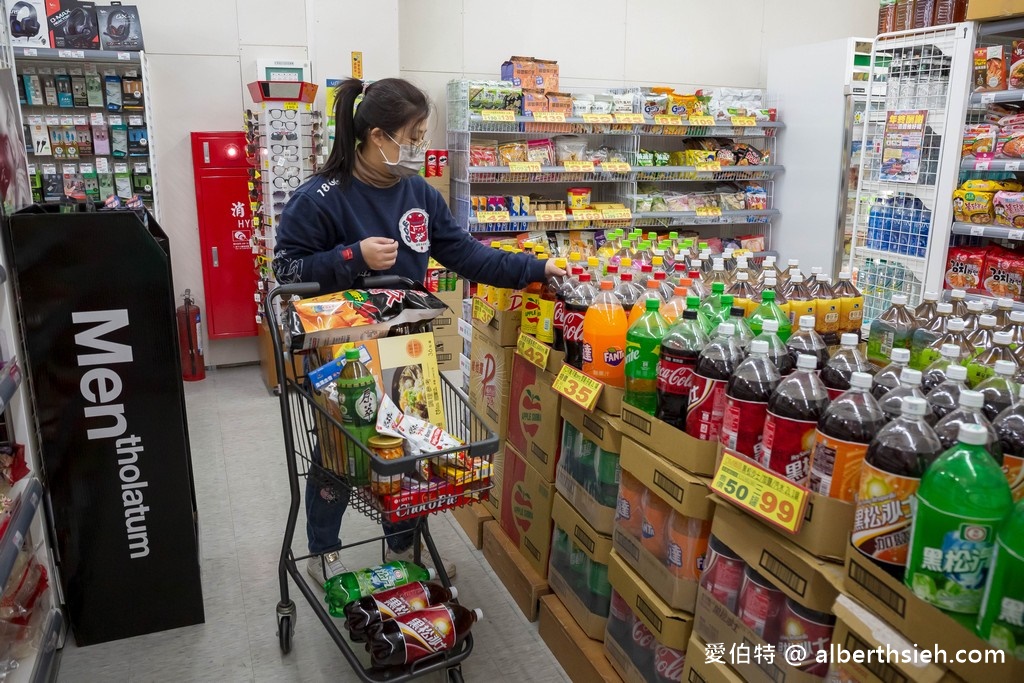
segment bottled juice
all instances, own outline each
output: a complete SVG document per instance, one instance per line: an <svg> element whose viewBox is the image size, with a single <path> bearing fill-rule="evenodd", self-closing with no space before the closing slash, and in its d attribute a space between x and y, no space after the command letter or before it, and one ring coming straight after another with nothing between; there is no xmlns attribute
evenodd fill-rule
<svg viewBox="0 0 1024 683"><path fill-rule="evenodd" d="M911 356L910 367L922 371L934 358L923 356L924 351L945 334L946 326L952 311L952 304L943 302L937 305L928 319L917 317L922 326L913 331L911 338Z"/></svg>
<svg viewBox="0 0 1024 683"><path fill-rule="evenodd" d="M975 390L982 394L984 398L983 412L990 421L994 420L996 416L1015 402L1020 387L1013 379L1017 369L1015 365L1009 362L1000 360L995 363L995 374L978 385Z"/></svg>
<svg viewBox="0 0 1024 683"><path fill-rule="evenodd" d="M876 370L859 351L859 336L849 333L845 333L840 337L841 347L828 361L820 373L820 378L827 389L830 400L834 400L841 394L851 387L850 380L853 373L858 372L868 374L870 391L870 379Z"/></svg>
<svg viewBox="0 0 1024 683"><path fill-rule="evenodd" d="M473 624L481 619L484 613L479 609L471 610L452 602L447 602L394 619L385 621L369 635L368 647L374 667L396 667L410 664L429 655L454 649L469 633Z"/></svg>
<svg viewBox="0 0 1024 683"><path fill-rule="evenodd" d="M936 387L946 380L946 369L953 364L958 364L961 360L961 351L959 347L954 344L944 344L940 350L940 358L928 365L922 374L922 390L927 395Z"/></svg>
<svg viewBox="0 0 1024 683"><path fill-rule="evenodd" d="M994 332L993 337L993 346L980 354L968 363L968 385L973 388L978 386L983 381L994 375L995 371L995 365L997 361L1004 361L1012 364L1014 368L1014 376L1017 371L1017 362L1010 348L1011 334L1007 332Z"/></svg>
<svg viewBox="0 0 1024 683"><path fill-rule="evenodd" d="M884 365L892 350L899 348L910 349L912 331L915 325L915 319L913 315L907 308L907 297L901 294L897 294L892 296L892 306L871 323L870 334L868 342L868 359L877 365Z"/></svg>
<svg viewBox="0 0 1024 683"><path fill-rule="evenodd" d="M692 437L707 441L718 441L725 411L727 383L743 358L742 352L736 342L734 336L735 330L730 322L719 325L718 334L700 353L692 380L687 411L686 432Z"/></svg>
<svg viewBox="0 0 1024 683"><path fill-rule="evenodd" d="M1001 412L993 421L993 427L999 439L1000 447L1003 453L1003 470L1011 487L1011 491L1015 501L1024 500L1024 387L1022 386L1018 396L1018 401Z"/></svg>
<svg viewBox="0 0 1024 683"><path fill-rule="evenodd" d="M711 341L699 321L697 308L688 308L683 313L681 318L669 328L661 344L657 380L658 403L656 417L681 430L686 431L688 406L698 360L701 352Z"/></svg>
<svg viewBox="0 0 1024 683"><path fill-rule="evenodd" d="M803 316L809 316L816 321L816 301L804 281L803 275L797 270L791 273L787 295L789 302L789 316L791 325L795 327Z"/></svg>
<svg viewBox="0 0 1024 683"><path fill-rule="evenodd" d="M962 393L967 390L966 382L967 370L965 366L957 364L950 364L945 369L945 379L926 394L926 398L932 410L938 417L940 421L959 407Z"/></svg>
<svg viewBox="0 0 1024 683"><path fill-rule="evenodd" d="M852 282L850 272L845 270L840 272L838 282L834 289L834 293L840 302L840 310L839 331L859 334L863 319L863 297L861 293Z"/></svg>
<svg viewBox="0 0 1024 683"><path fill-rule="evenodd" d="M914 315L918 320L920 326L925 326L936 316L939 294L933 291L924 292L922 299L922 303L918 305L914 311ZM952 310L952 304L950 304L950 313Z"/></svg>
<svg viewBox="0 0 1024 683"><path fill-rule="evenodd" d="M957 436L962 425L967 424L974 424L985 428L989 436L987 444L990 452L998 462L1002 463L1002 454L997 435L990 422L983 414L984 399L983 395L976 391L966 389L961 392L959 405L957 409L949 413L935 424L935 431L943 445L944 449L952 448L957 442Z"/></svg>
<svg viewBox="0 0 1024 683"><path fill-rule="evenodd" d="M829 359L828 349L824 341L815 330L816 319L811 315L803 315L798 319L799 329L787 340L786 344L795 363L798 356L802 354L807 354L816 358L817 370L824 368Z"/></svg>
<svg viewBox="0 0 1024 683"><path fill-rule="evenodd" d="M565 293L565 314L564 335L566 356L565 362L579 369L583 370L583 360L584 340L583 333L585 316L597 295L597 291L591 283L591 277L589 273L584 273L578 276L579 284L574 288L566 288Z"/></svg>
<svg viewBox="0 0 1024 683"><path fill-rule="evenodd" d="M817 425L814 446L810 461L810 489L822 495L853 503L857 492L859 477L865 455L872 440L886 423L886 419L879 404L870 394L871 374L856 371L850 378L851 388L833 401L824 412Z"/></svg>
<svg viewBox="0 0 1024 683"><path fill-rule="evenodd" d="M942 336L932 342L929 346L922 350L920 357L926 368L938 359L941 354L942 347L946 345L955 345L959 350L958 359L967 362L973 355L973 350L964 331L964 323L962 319L950 317L946 323L946 331Z"/></svg>
<svg viewBox="0 0 1024 683"><path fill-rule="evenodd" d="M835 340L840 332L840 319L841 303L830 285L828 275L819 272L815 277L811 293L815 300L816 316L816 331L827 340Z"/></svg>
<svg viewBox="0 0 1024 683"><path fill-rule="evenodd" d="M1024 659L1024 625L1020 617L1020 610L1024 603L1024 503L1018 503L1000 526L996 536L996 542L976 627L976 633L991 644L1006 651L1008 661Z"/></svg>
<svg viewBox="0 0 1024 683"><path fill-rule="evenodd" d="M809 473L809 461L814 442L816 427L828 404L827 391L816 374L816 359L809 355L800 355L797 361L797 370L780 383L770 398L763 436L762 465L796 483L805 484Z"/></svg>
<svg viewBox="0 0 1024 683"><path fill-rule="evenodd" d="M744 315L751 314L756 309L755 298L759 299L754 289L749 282L749 273L745 271L738 271L735 276L735 281L727 291L733 298L734 305L744 309Z"/></svg>
<svg viewBox="0 0 1024 683"><path fill-rule="evenodd" d="M978 317L978 326L976 330L967 337L968 344L973 348L972 358L979 356L980 354L994 346L994 335L996 331L996 319L993 315L984 314Z"/></svg>
<svg viewBox="0 0 1024 683"><path fill-rule="evenodd" d="M667 332L667 323L659 312L660 298L648 298L644 303L646 312L629 326L626 336L625 391L624 401L652 415L657 412L658 397L657 388L658 366L661 343Z"/></svg>
<svg viewBox="0 0 1024 683"><path fill-rule="evenodd" d="M900 375L903 369L909 366L910 353L909 349L903 348L892 349L890 358L891 362L874 375L871 393L876 399L880 399L889 391L900 385Z"/></svg>
<svg viewBox="0 0 1024 683"><path fill-rule="evenodd" d="M750 317L749 322L751 329L756 337L762 332L764 323L769 320L775 320L778 324L777 336L785 342L790 336L791 328L788 316L775 302L777 293L767 286L761 295L761 303Z"/></svg>
<svg viewBox="0 0 1024 683"><path fill-rule="evenodd" d="M787 376L795 370L796 365L794 359L789 353L789 349L778 335L779 321L775 319L765 319L762 324L762 330L760 334L755 336L754 340L765 340L768 344L768 357L783 377Z"/></svg>
<svg viewBox="0 0 1024 683"><path fill-rule="evenodd" d="M1006 479L986 448L988 433L981 425L964 424L960 427L957 443L941 455L924 473L917 494L917 508L911 531L905 583L919 598L948 613L972 617L964 625L973 626L980 608L998 528L1012 509L1012 499Z"/></svg>
<svg viewBox="0 0 1024 683"><path fill-rule="evenodd" d="M963 319L965 324L965 333L969 334L978 329L980 316L985 314L985 304L980 300L972 300L967 303L968 313Z"/></svg>
<svg viewBox="0 0 1024 683"><path fill-rule="evenodd" d="M760 460L763 429L767 414L768 401L781 380L780 372L768 358L768 343L765 339L751 342L749 356L738 365L727 386L725 415L722 427L721 442L725 447L756 460Z"/></svg>
<svg viewBox="0 0 1024 683"><path fill-rule="evenodd" d="M878 400L888 422L899 416L904 398L912 396L924 400L925 396L921 389L921 371L907 367L902 370L900 376L901 383L899 387L894 388ZM930 425L934 425L938 420L936 415L930 412L925 415L925 419Z"/></svg>
<svg viewBox="0 0 1024 683"><path fill-rule="evenodd" d="M611 282L606 280L601 283L600 290L592 305L588 308L583 320L583 372L611 386L624 387L624 375L626 334L628 325L626 315L622 305L613 290Z"/></svg>
<svg viewBox="0 0 1024 683"><path fill-rule="evenodd" d="M856 549L896 578L902 580L907 558L911 526L916 506L916 495L921 477L943 450L941 443L934 431L924 420L929 407L917 397L909 397L904 400L900 416L878 431L867 450L859 473L855 520L851 541Z"/></svg>

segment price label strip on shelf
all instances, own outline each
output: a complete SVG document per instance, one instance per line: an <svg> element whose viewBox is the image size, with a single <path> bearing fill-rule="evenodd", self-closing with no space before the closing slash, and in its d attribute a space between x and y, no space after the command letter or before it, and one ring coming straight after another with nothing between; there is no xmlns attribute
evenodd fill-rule
<svg viewBox="0 0 1024 683"><path fill-rule="evenodd" d="M730 119L732 127L753 127L757 125L755 117L745 116L734 116Z"/></svg>
<svg viewBox="0 0 1024 683"><path fill-rule="evenodd" d="M1004 161L1004 169L1007 171L1019 171L1021 167L1021 161Z"/></svg>
<svg viewBox="0 0 1024 683"><path fill-rule="evenodd" d="M473 302L472 311L473 319L478 320L485 324L489 324L496 314L496 310L480 298L474 298Z"/></svg>
<svg viewBox="0 0 1024 683"><path fill-rule="evenodd" d="M979 237L984 236L985 231L985 227L981 226L972 226L970 229L970 235L972 236Z"/></svg>
<svg viewBox="0 0 1024 683"><path fill-rule="evenodd" d="M605 162L600 164L600 170L605 172L614 173L629 173L631 170L631 166L626 162Z"/></svg>
<svg viewBox="0 0 1024 683"><path fill-rule="evenodd" d="M595 169L594 163L591 161L566 161L563 165L566 172L593 173Z"/></svg>
<svg viewBox="0 0 1024 683"><path fill-rule="evenodd" d="M722 170L720 162L715 161L713 162L705 162L696 164L696 170L700 172L719 172Z"/></svg>
<svg viewBox="0 0 1024 683"><path fill-rule="evenodd" d="M507 211L481 211L476 214L477 223L482 224L489 224L506 223L510 221L510 213Z"/></svg>
<svg viewBox="0 0 1024 683"><path fill-rule="evenodd" d="M509 162L509 173L541 173L541 166L540 162Z"/></svg>
<svg viewBox="0 0 1024 683"><path fill-rule="evenodd" d="M809 493L807 489L726 450L711 485L713 491L742 508L791 534L797 533L802 523Z"/></svg>
<svg viewBox="0 0 1024 683"><path fill-rule="evenodd" d="M516 119L515 112L510 110L483 110L481 113L482 120L490 122L515 122Z"/></svg>
<svg viewBox="0 0 1024 683"><path fill-rule="evenodd" d="M682 125L682 116L659 114L654 116L654 121L656 125L669 125L667 126L676 125L674 126Z"/></svg>
<svg viewBox="0 0 1024 683"><path fill-rule="evenodd" d="M628 209L603 209L601 213L602 220L632 220L632 212Z"/></svg>
<svg viewBox="0 0 1024 683"><path fill-rule="evenodd" d="M518 339L517 346L517 353L525 359L543 371L546 367L551 349L547 346L532 336L527 334L521 333Z"/></svg>
<svg viewBox="0 0 1024 683"><path fill-rule="evenodd" d="M593 411L604 385L597 380L590 377L570 365L563 365L552 386L555 391L587 411Z"/></svg>
<svg viewBox="0 0 1024 683"><path fill-rule="evenodd" d="M603 219L601 211L590 209L574 209L569 219L576 221L598 221Z"/></svg>
<svg viewBox="0 0 1024 683"><path fill-rule="evenodd" d="M298 111L299 107L298 102L286 102L282 105L284 110L291 110Z"/></svg>
<svg viewBox="0 0 1024 683"><path fill-rule="evenodd" d="M687 119L687 124L691 126L715 126L716 122L715 118L711 116L701 115L691 116Z"/></svg>
<svg viewBox="0 0 1024 683"><path fill-rule="evenodd" d="M565 123L566 119L565 114L560 112L534 112L533 117L534 121L542 123Z"/></svg>
<svg viewBox="0 0 1024 683"><path fill-rule="evenodd" d="M1008 231L1008 239L1016 241L1024 240L1024 230L1018 229L1012 229Z"/></svg>
<svg viewBox="0 0 1024 683"><path fill-rule="evenodd" d="M982 159L980 160L976 160L974 166L974 170L989 170L991 163L990 159Z"/></svg>
<svg viewBox="0 0 1024 683"><path fill-rule="evenodd" d="M720 207L696 207L696 215L699 217L720 217L723 215L722 211Z"/></svg>
<svg viewBox="0 0 1024 683"><path fill-rule="evenodd" d="M639 113L618 113L613 115L615 124L643 124L645 121L643 114Z"/></svg>
<svg viewBox="0 0 1024 683"><path fill-rule="evenodd" d="M567 213L563 210L539 210L535 212L535 216L538 222L542 223L547 222L563 222L567 220Z"/></svg>
<svg viewBox="0 0 1024 683"><path fill-rule="evenodd" d="M583 114L582 118L585 123L598 124L610 124L614 122L614 117L610 114Z"/></svg>

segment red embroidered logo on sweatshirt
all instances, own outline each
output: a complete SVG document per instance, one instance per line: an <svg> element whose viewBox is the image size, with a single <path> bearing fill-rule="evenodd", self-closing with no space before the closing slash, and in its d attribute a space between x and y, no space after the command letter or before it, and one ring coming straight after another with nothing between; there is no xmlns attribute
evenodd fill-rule
<svg viewBox="0 0 1024 683"><path fill-rule="evenodd" d="M424 210L416 208L404 213L399 222L399 231L403 241L413 250L424 254L429 250L430 244L428 229L429 216Z"/></svg>

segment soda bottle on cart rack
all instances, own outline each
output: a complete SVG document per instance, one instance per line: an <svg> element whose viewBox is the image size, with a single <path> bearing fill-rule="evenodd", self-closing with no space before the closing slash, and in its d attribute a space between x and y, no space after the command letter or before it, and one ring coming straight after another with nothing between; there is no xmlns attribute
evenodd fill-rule
<svg viewBox="0 0 1024 683"><path fill-rule="evenodd" d="M915 315L907 309L907 296L902 294L894 294L892 298L891 306L880 316L871 322L867 351L868 359L878 365L884 364L893 350L900 348L910 350L911 336L916 323Z"/></svg>
<svg viewBox="0 0 1024 683"><path fill-rule="evenodd" d="M956 346L959 350L958 360L966 362L973 356L973 349L968 341L967 336L964 332L965 325L963 320L958 318L950 318L946 323L946 332L921 351L920 361L926 368L939 359L943 345L950 344Z"/></svg>
<svg viewBox="0 0 1024 683"><path fill-rule="evenodd" d="M921 372L908 367L902 370L900 374L900 386L894 388L888 392L878 401L885 415L887 421L891 421L900 415L903 399L910 396L925 399L925 395L921 389ZM935 425L939 418L934 413L930 413L924 417L930 425Z"/></svg>
<svg viewBox="0 0 1024 683"><path fill-rule="evenodd" d="M574 367L583 370L583 326L586 313L596 297L597 293L590 281L590 274L584 273L579 276L579 285L574 288L567 287L565 295L565 320L564 333L566 357L565 361Z"/></svg>
<svg viewBox="0 0 1024 683"><path fill-rule="evenodd" d="M1015 501L1024 500L1024 387L1021 387L1017 402L1004 410L993 420L993 427L999 439L1000 448L1003 454L1003 470L1011 487L1011 491Z"/></svg>
<svg viewBox="0 0 1024 683"><path fill-rule="evenodd" d="M995 374L978 385L975 390L982 394L984 398L983 412L990 421L994 420L996 416L1015 402L1020 388L1013 378L1017 370L1015 365L1006 361L997 361L995 365Z"/></svg>
<svg viewBox="0 0 1024 683"><path fill-rule="evenodd" d="M869 444L886 422L885 416L877 401L870 395L871 375L863 372L856 372L851 375L851 388L842 394L830 404L819 421L816 431L814 448L810 461L810 489L822 495L853 503L859 483L859 472Z"/></svg>
<svg viewBox="0 0 1024 683"><path fill-rule="evenodd" d="M795 364L797 357L803 353L815 357L818 371L824 368L829 359L829 354L827 346L822 338L815 330L816 321L814 316L807 314L798 318L799 330L787 340L786 345Z"/></svg>
<svg viewBox="0 0 1024 683"><path fill-rule="evenodd" d="M947 369L950 365L959 364L961 357L961 349L954 344L944 344L940 350L940 357L936 360L928 365L922 374L922 390L927 396L935 388L947 379Z"/></svg>
<svg viewBox="0 0 1024 683"><path fill-rule="evenodd" d="M1009 332L994 332L993 337L993 346L980 354L968 363L968 385L975 389L981 382L995 375L995 364L999 361L1008 362L1014 366L1014 376L1018 369L1016 360L1010 348L1010 344L1012 337Z"/></svg>
<svg viewBox="0 0 1024 683"><path fill-rule="evenodd" d="M948 613L970 629L976 623L998 530L1013 507L1010 489L1003 472L986 449L989 433L980 425L965 424L960 427L956 444L937 458L925 472L917 492L917 508L911 531L907 566L904 582L919 598Z"/></svg>
<svg viewBox="0 0 1024 683"><path fill-rule="evenodd" d="M646 312L628 328L626 336L625 387L624 401L652 415L657 412L658 398L657 388L660 347L668 329L667 323L659 313L660 299L650 298L645 301Z"/></svg>
<svg viewBox="0 0 1024 683"><path fill-rule="evenodd" d="M875 369L859 351L859 336L849 333L844 333L840 338L840 348L828 361L820 373L820 378L827 389L830 400L834 400L841 394L850 388L850 378L854 372L868 373L869 377L874 374Z"/></svg>
<svg viewBox="0 0 1024 683"><path fill-rule="evenodd" d="M735 331L731 322L719 325L717 336L700 352L695 371L692 375L692 381L687 408L686 431L692 437L707 441L718 441L724 416L727 384L736 368L743 359L743 355L734 337Z"/></svg>
<svg viewBox="0 0 1024 683"><path fill-rule="evenodd" d="M945 379L926 394L926 398L932 410L938 417L940 421L947 415L959 407L961 395L967 388L966 384L967 370L965 366L957 364L949 364L944 368Z"/></svg>
<svg viewBox="0 0 1024 683"><path fill-rule="evenodd" d="M960 427L965 424L976 424L986 429L989 436L986 446L993 457L1001 465L1003 459L998 437L991 423L983 414L984 398L979 392L967 389L961 392L959 407L937 422L934 428L945 450L956 445Z"/></svg>
<svg viewBox="0 0 1024 683"><path fill-rule="evenodd" d="M701 351L710 343L710 339L698 319L699 312L691 307L683 312L682 318L669 328L661 343L657 381L658 403L656 417L685 432L687 426L687 416L691 390L694 380L694 376Z"/></svg>
<svg viewBox="0 0 1024 683"><path fill-rule="evenodd" d="M944 302L936 305L934 311L929 319L917 318L924 323L911 334L911 356L910 367L915 369L922 370L934 359L924 356L925 350L945 335L948 323L950 319L952 310L952 304Z"/></svg>
<svg viewBox="0 0 1024 683"><path fill-rule="evenodd" d="M879 430L869 445L858 475L855 522L851 540L855 548L895 578L902 580L906 562L910 530L916 505L915 497L921 477L931 464L944 450L935 432L923 419L929 408L915 396L904 400L900 416Z"/></svg>
<svg viewBox="0 0 1024 683"><path fill-rule="evenodd" d="M614 387L624 387L624 382L626 333L628 328L626 315L610 281L606 280L601 283L600 291L586 312L583 323L583 372L596 379Z"/></svg>
<svg viewBox="0 0 1024 683"><path fill-rule="evenodd" d="M359 349L347 349L345 353L345 364L337 381L339 408L343 425L364 448L370 438L376 435L375 429L378 406L377 384L373 376L361 361ZM346 471L353 484L359 485L369 483L369 460L364 450L349 442L348 437L339 433L339 437L345 441L342 445L346 456Z"/></svg>
<svg viewBox="0 0 1024 683"><path fill-rule="evenodd" d="M784 343L791 335L791 327L787 313L776 304L777 292L767 286L761 294L761 303L750 317L749 322L752 331L756 336L760 335L765 321L775 319L778 323L778 329L776 333ZM769 283L774 283L773 278L768 278Z"/></svg>
<svg viewBox="0 0 1024 683"><path fill-rule="evenodd" d="M457 599L459 593L455 587L445 588L441 584L418 581L365 597L350 603L344 607L345 626L354 642L365 641L369 631L387 619L393 619L430 606ZM336 613L331 616L342 616Z"/></svg>
<svg viewBox="0 0 1024 683"><path fill-rule="evenodd" d="M369 634L367 648L371 655L373 665L379 667L396 667L410 664L429 655L454 649L469 633L473 624L483 618L481 609L471 610L455 603L443 603L383 622Z"/></svg>
<svg viewBox="0 0 1024 683"><path fill-rule="evenodd" d="M749 356L739 364L728 382L726 393L726 403L720 440L725 447L756 460L760 459L761 444L769 399L781 380L778 370L768 358L768 341L756 340L751 343Z"/></svg>
<svg viewBox="0 0 1024 683"><path fill-rule="evenodd" d="M761 465L801 485L805 483L808 477L810 455L814 445L815 429L828 404L827 390L816 374L816 361L813 355L800 355L797 361L797 370L779 384L769 400L768 412L763 435Z"/></svg>
<svg viewBox="0 0 1024 683"><path fill-rule="evenodd" d="M328 579L325 585L326 600L341 609L347 604L364 597L416 581L429 581L436 578L436 572L431 568L424 568L411 562L395 561L384 564L359 570L338 574Z"/></svg>
<svg viewBox="0 0 1024 683"><path fill-rule="evenodd" d="M849 271L844 270L839 273L839 280L833 291L840 303L840 310L839 329L840 333L847 332L859 335L863 320L863 296L851 280L851 275Z"/></svg>
<svg viewBox="0 0 1024 683"><path fill-rule="evenodd" d="M1018 503L999 528L983 599L976 626L977 635L991 644L1007 652L1007 659L1024 659L1021 643L1024 643L1024 625L1016 610L1024 601L1024 503Z"/></svg>
<svg viewBox="0 0 1024 683"><path fill-rule="evenodd" d="M874 375L871 392L876 399L880 399L887 393L900 385L900 376L903 369L909 367L910 350L905 348L893 348L890 354L890 363L884 367Z"/></svg>

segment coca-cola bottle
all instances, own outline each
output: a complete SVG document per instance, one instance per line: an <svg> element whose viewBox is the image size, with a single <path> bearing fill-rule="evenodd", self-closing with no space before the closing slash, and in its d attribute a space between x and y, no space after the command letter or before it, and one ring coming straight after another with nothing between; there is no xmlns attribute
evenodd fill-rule
<svg viewBox="0 0 1024 683"><path fill-rule="evenodd" d="M749 326L744 318L744 309L740 307L733 305L730 311L730 316L729 320L734 326L736 339L743 352L746 353L754 336Z"/></svg>
<svg viewBox="0 0 1024 683"><path fill-rule="evenodd" d="M473 624L481 619L483 614L481 609L470 610L455 603L443 603L383 622L369 634L367 648L371 655L373 665L379 667L395 667L410 664L429 655L454 649L468 634Z"/></svg>
<svg viewBox="0 0 1024 683"><path fill-rule="evenodd" d="M999 359L995 364L995 375L981 382L975 389L984 396L983 412L989 420L994 420L998 414L1013 404L1019 391L1019 386L1013 379L1018 367L1015 364Z"/></svg>
<svg viewBox="0 0 1024 683"><path fill-rule="evenodd" d="M755 339L750 346L750 355L738 365L728 383L725 415L722 427L721 442L725 447L756 460L760 460L763 431L769 399L781 380L780 374L768 357L768 341Z"/></svg>
<svg viewBox="0 0 1024 683"><path fill-rule="evenodd" d="M876 399L880 399L889 391L900 385L900 375L903 369L909 366L910 350L905 348L892 348L890 355L890 363L874 375L871 393Z"/></svg>
<svg viewBox="0 0 1024 683"><path fill-rule="evenodd" d="M694 308L687 308L677 322L670 327L661 344L658 366L657 392L658 396L656 417L681 430L686 430L688 408L693 379L700 353L711 342L698 320L699 312Z"/></svg>
<svg viewBox="0 0 1024 683"><path fill-rule="evenodd" d="M565 313L564 336L566 353L565 362L580 370L583 366L583 323L587 311L597 295L597 291L591 283L591 277L589 273L584 273L579 276L579 285L565 296Z"/></svg>
<svg viewBox="0 0 1024 683"><path fill-rule="evenodd" d="M851 333L843 333L840 338L841 347L828 361L820 373L820 377L827 390L831 401L850 388L850 378L854 372L866 373L870 376L874 373L875 369L860 352L858 335Z"/></svg>
<svg viewBox="0 0 1024 683"><path fill-rule="evenodd" d="M628 652L631 646L633 625L635 618L629 605L618 592L612 589L610 603L609 616L607 624L607 634L611 640L622 646L623 650Z"/></svg>
<svg viewBox="0 0 1024 683"><path fill-rule="evenodd" d="M631 643L629 650L629 656L635 667L641 672L649 672L653 670L657 642L653 634L640 618L636 617L633 623Z"/></svg>
<svg viewBox="0 0 1024 683"><path fill-rule="evenodd" d="M820 370L824 368L829 359L829 354L827 346L822 338L815 330L816 318L812 315L803 315L798 318L799 330L791 335L786 344L795 363L798 355L805 354L815 357L817 365L816 369Z"/></svg>
<svg viewBox="0 0 1024 683"><path fill-rule="evenodd" d="M568 272L565 276L553 278L550 283L555 287L555 304L553 320L554 328L554 349L558 351L565 351L564 333L566 312L565 307L566 298L571 291L579 285L579 277ZM565 259L559 259L557 264L562 265Z"/></svg>
<svg viewBox="0 0 1024 683"><path fill-rule="evenodd" d="M939 359L927 366L922 375L922 390L927 395L936 387L946 380L946 371L949 366L958 363L961 357L961 351L959 347L954 344L946 344L941 347Z"/></svg>
<svg viewBox="0 0 1024 683"><path fill-rule="evenodd" d="M364 642L370 630L385 620L392 619L430 606L457 599L459 593L455 587L446 588L439 584L418 581L365 597L344 606L345 626L354 642Z"/></svg>
<svg viewBox="0 0 1024 683"><path fill-rule="evenodd" d="M963 391L967 390L966 382L967 370L965 366L957 364L949 364L945 369L945 379L931 390L926 396L927 401L932 411L940 420L960 406L960 398Z"/></svg>
<svg viewBox="0 0 1024 683"><path fill-rule="evenodd" d="M732 323L723 323L719 327L717 336L701 351L693 375L687 412L686 431L692 437L707 441L718 441L725 410L727 383L743 358L743 354L734 337L735 331Z"/></svg>
<svg viewBox="0 0 1024 683"><path fill-rule="evenodd" d="M764 428L761 464L795 482L805 484L808 477L810 453L813 447L816 427L829 402L826 388L821 382L816 372L817 360L812 355L800 355L797 360L797 370L779 384L769 400L768 413Z"/></svg>
<svg viewBox="0 0 1024 683"><path fill-rule="evenodd" d="M762 332L753 339L768 341L768 357L776 367L784 378L795 370L795 362L783 340L778 336L779 321L772 319L765 319L762 324Z"/></svg>
<svg viewBox="0 0 1024 683"><path fill-rule="evenodd" d="M901 385L889 391L879 400L879 404L885 414L887 421L891 421L901 414L903 399L909 396L925 399L925 395L921 389L921 371L907 367L902 370L900 376ZM933 412L924 416L929 425L933 425L939 420Z"/></svg>

